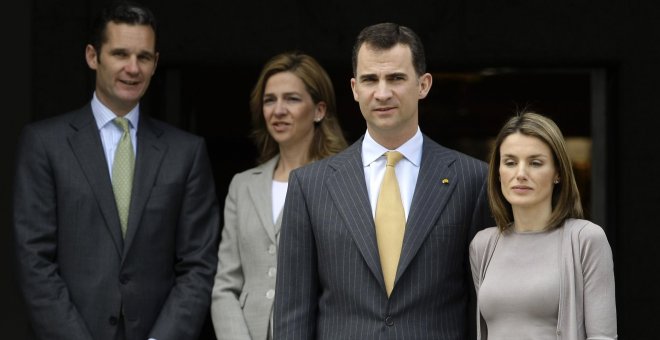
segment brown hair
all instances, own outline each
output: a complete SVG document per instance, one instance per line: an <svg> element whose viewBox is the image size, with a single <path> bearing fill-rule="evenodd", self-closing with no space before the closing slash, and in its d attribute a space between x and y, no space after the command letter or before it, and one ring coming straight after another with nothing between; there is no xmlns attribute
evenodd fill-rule
<svg viewBox="0 0 660 340"><path fill-rule="evenodd" d="M413 65L418 77L426 73L426 59L423 45L418 35L411 29L405 26L402 26L395 23L386 22L372 25L365 28L360 32L352 49L352 61L353 75L356 76L357 68L357 61L358 53L362 45L366 44L377 50L388 50L392 48L397 44L401 44L409 47L411 51Z"/></svg>
<svg viewBox="0 0 660 340"><path fill-rule="evenodd" d="M583 218L583 211L577 186L570 159L568 155L564 138L559 128L550 118L531 112L524 112L508 120L501 129L496 139L490 155L488 187L489 204L495 220L500 230L503 231L511 227L513 216L511 204L507 201L503 195L499 178L500 148L504 140L509 136L516 133L537 138L546 144L552 152L554 164L559 174L560 182L554 186L552 197L552 211L546 229L553 229L561 226L567 218Z"/></svg>
<svg viewBox="0 0 660 340"><path fill-rule="evenodd" d="M273 56L263 67L259 77L252 91L250 99L250 108L252 116L252 124L253 128L251 136L257 147L259 153L258 160L259 164L265 162L279 153L279 147L277 143L268 132L263 114L263 99L266 83L271 76L283 72L291 72L302 80L314 103L324 102L326 106L325 117L320 121L315 123L314 137L310 146L308 157L310 161L318 160L337 153L345 148L347 144L338 122L334 88L329 76L320 64L311 56L298 52L288 52Z"/></svg>

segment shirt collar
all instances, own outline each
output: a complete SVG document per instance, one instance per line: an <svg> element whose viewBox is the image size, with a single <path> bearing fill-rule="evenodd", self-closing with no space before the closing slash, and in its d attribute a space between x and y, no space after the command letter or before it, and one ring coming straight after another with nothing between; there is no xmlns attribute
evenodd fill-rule
<svg viewBox="0 0 660 340"><path fill-rule="evenodd" d="M101 129L118 116L113 112L100 101L97 96L95 91L91 103L92 110L97 126L99 130ZM128 119L130 127L137 131L139 119L139 103L124 117Z"/></svg>
<svg viewBox="0 0 660 340"><path fill-rule="evenodd" d="M419 167L421 161L423 140L423 136L418 126L416 134L415 135L395 150L403 154L404 157L416 167ZM372 138L367 129L362 144L362 154L363 166L367 166L374 162L386 152L390 150L379 144Z"/></svg>

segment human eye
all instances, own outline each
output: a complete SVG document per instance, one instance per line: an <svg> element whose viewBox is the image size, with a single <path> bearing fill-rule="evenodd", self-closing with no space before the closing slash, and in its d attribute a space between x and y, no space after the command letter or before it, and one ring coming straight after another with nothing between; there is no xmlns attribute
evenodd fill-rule
<svg viewBox="0 0 660 340"><path fill-rule="evenodd" d="M510 167L515 166L516 164L514 160L510 159L503 159L501 163L505 166Z"/></svg>
<svg viewBox="0 0 660 340"><path fill-rule="evenodd" d="M535 159L530 162L530 165L533 167L541 167L543 164L544 163L540 160Z"/></svg>
<svg viewBox="0 0 660 340"><path fill-rule="evenodd" d="M111 53L111 55L119 58L124 58L128 56L128 53L126 51L120 50L113 50Z"/></svg>
<svg viewBox="0 0 660 340"><path fill-rule="evenodd" d="M264 105L273 103L275 100L274 98L270 96L267 96L263 98L263 103Z"/></svg>
<svg viewBox="0 0 660 340"><path fill-rule="evenodd" d="M153 56L149 54L140 54L139 56L138 54L138 59L144 62L149 62L153 60Z"/></svg>
<svg viewBox="0 0 660 340"><path fill-rule="evenodd" d="M376 80L376 78L372 76L365 76L360 78L360 82L364 84L371 84L375 82Z"/></svg>
<svg viewBox="0 0 660 340"><path fill-rule="evenodd" d="M400 73L396 73L389 76L388 77L389 80L393 82L401 82L406 80L407 78L405 74Z"/></svg>

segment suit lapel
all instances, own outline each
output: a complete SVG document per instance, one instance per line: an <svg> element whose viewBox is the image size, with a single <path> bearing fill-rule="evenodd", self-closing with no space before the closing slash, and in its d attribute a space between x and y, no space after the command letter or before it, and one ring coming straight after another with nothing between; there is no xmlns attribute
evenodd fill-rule
<svg viewBox="0 0 660 340"><path fill-rule="evenodd" d="M137 136L137 152L135 164L135 170L132 190L128 224L123 253L126 254L131 245L132 241L137 230L138 224L141 219L144 208L153 187L164 156L167 150L167 145L159 139L163 132L154 126L150 119L141 113Z"/></svg>
<svg viewBox="0 0 660 340"><path fill-rule="evenodd" d="M362 138L343 153L339 154L329 162L329 166L335 169L335 173L329 176L327 180L327 188L342 217L349 232L371 271L384 288L383 276L378 251L374 222L365 181L361 153Z"/></svg>
<svg viewBox="0 0 660 340"><path fill-rule="evenodd" d="M120 224L108 168L100 138L98 129L93 116L90 104L79 111L71 122L71 126L75 132L69 136L68 140L71 147L87 180L96 199L105 221L105 225L113 240L119 256L121 255L123 246L123 241Z"/></svg>
<svg viewBox="0 0 660 340"><path fill-rule="evenodd" d="M273 243L276 243L276 228L273 222L272 207L272 179L274 169L279 157L275 157L253 170L253 175L255 176L254 180L248 183L248 193L257 211L257 214L266 233Z"/></svg>
<svg viewBox="0 0 660 340"><path fill-rule="evenodd" d="M402 251L395 281L401 277L428 235L447 203L457 183L457 177L454 171L450 166L455 160L454 154L448 149L442 147L425 136L424 138L421 164L404 236ZM446 183L442 182L447 179Z"/></svg>

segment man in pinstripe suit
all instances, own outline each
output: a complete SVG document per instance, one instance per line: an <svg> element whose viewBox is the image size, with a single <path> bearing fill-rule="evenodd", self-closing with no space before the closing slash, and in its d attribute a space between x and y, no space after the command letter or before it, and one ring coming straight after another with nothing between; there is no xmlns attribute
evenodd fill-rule
<svg viewBox="0 0 660 340"><path fill-rule="evenodd" d="M299 169L291 174L280 236L279 268L276 287L274 334L275 340L319 339L468 339L468 301L472 285L467 260L467 248L473 236L479 229L494 225L487 206L485 163L437 144L421 133L418 124L418 100L425 98L432 85L432 76L425 71L425 58L420 38L409 28L390 23L368 26L359 35L353 50L353 67L352 90L367 124L367 132L362 138L342 153ZM397 150L405 157L394 167L406 218L402 248L392 290L388 297L383 277L374 222L376 202L385 167L384 152Z"/></svg>

